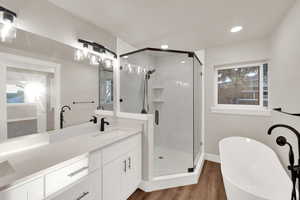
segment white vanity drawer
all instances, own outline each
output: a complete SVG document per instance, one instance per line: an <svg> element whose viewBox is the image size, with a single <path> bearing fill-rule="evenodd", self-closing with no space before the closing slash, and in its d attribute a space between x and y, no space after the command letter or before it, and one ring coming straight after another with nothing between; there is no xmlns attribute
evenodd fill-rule
<svg viewBox="0 0 300 200"><path fill-rule="evenodd" d="M43 184L44 182L42 177L36 179L19 186L14 187L4 191L0 192L0 200L43 200L44 198L44 186Z"/></svg>
<svg viewBox="0 0 300 200"><path fill-rule="evenodd" d="M83 159L67 166L57 170L50 173L45 176L45 190L46 196L48 196L58 191L85 176L88 175L89 169L89 161L88 157L87 157Z"/></svg>
<svg viewBox="0 0 300 200"><path fill-rule="evenodd" d="M101 189L102 191L101 184L101 170L98 169L92 173L80 180L80 182L72 186L71 188L67 190L55 197L49 198L52 200L101 200Z"/></svg>
<svg viewBox="0 0 300 200"><path fill-rule="evenodd" d="M125 154L131 150L131 149L140 144L141 140L141 134L134 136L121 142L119 142L108 147L103 149L102 155L103 157L103 165L104 165L116 159L122 155Z"/></svg>

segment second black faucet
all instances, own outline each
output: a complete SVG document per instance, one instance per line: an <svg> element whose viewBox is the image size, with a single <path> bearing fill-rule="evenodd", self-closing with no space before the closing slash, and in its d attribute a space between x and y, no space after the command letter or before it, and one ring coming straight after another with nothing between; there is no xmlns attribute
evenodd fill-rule
<svg viewBox="0 0 300 200"><path fill-rule="evenodd" d="M105 121L105 118L101 118L100 129L101 132L104 132L105 130L105 125L109 125L111 124L107 121Z"/></svg>

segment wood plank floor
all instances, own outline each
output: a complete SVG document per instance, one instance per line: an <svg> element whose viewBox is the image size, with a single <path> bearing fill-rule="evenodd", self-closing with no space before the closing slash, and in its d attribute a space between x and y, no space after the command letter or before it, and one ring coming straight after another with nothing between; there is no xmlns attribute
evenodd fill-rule
<svg viewBox="0 0 300 200"><path fill-rule="evenodd" d="M202 173L199 179L199 183L195 185L186 186L157 191L149 193L146 193L138 189L128 200L226 200L226 195L225 193L223 181L219 164L207 161L206 161L203 167Z"/></svg>

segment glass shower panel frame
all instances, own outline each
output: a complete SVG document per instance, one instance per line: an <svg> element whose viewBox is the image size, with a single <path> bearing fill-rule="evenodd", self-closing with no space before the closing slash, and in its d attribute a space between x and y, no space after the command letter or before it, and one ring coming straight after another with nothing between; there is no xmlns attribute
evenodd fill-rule
<svg viewBox="0 0 300 200"><path fill-rule="evenodd" d="M202 84L203 75L202 68L202 64L198 57L194 54L194 77L193 75L194 88L194 132L193 147L194 151L193 155L194 161L194 168L196 167L202 153L202 149L201 149L203 144L202 139L202 102L203 100L202 95L203 89Z"/></svg>
<svg viewBox="0 0 300 200"><path fill-rule="evenodd" d="M147 48L123 55L121 55L120 88L120 111L140 114L143 107L143 97L145 80L148 71L155 69L155 72L151 74L148 81L149 113L154 115L154 159L153 173L155 177L193 172L201 150L200 144L201 132L201 109L202 101L201 82L201 76L198 76L201 71L201 64L193 52ZM194 112L195 108L200 112Z"/></svg>

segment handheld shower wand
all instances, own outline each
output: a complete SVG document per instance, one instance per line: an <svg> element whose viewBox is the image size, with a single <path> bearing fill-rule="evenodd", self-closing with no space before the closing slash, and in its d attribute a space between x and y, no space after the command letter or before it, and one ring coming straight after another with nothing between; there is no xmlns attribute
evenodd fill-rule
<svg viewBox="0 0 300 200"><path fill-rule="evenodd" d="M155 73L156 70L154 69L152 70L150 70L146 73L144 81L143 102L143 107L141 113L143 114L147 114L149 111L148 93L148 86L149 88L148 84L152 74Z"/></svg>

